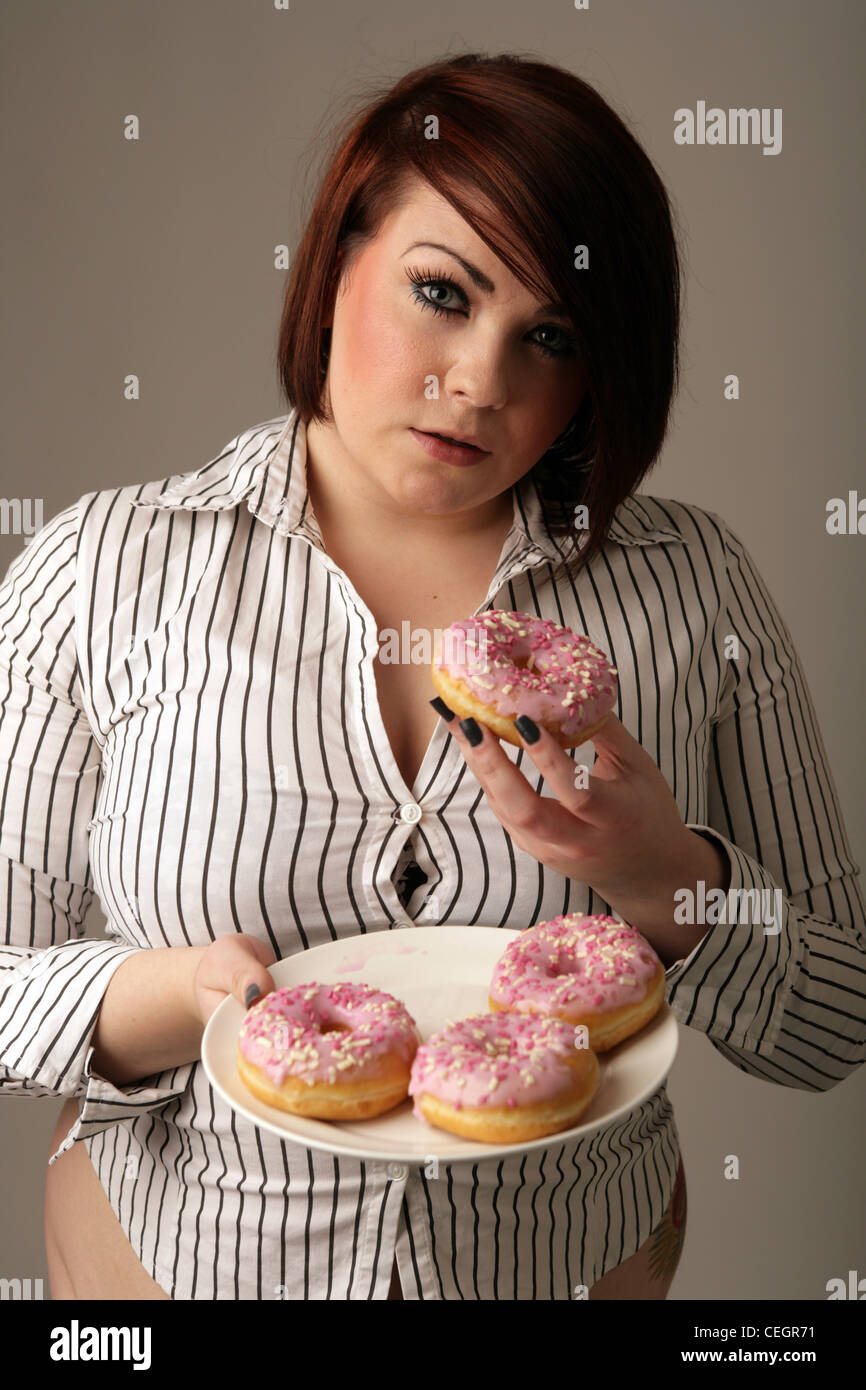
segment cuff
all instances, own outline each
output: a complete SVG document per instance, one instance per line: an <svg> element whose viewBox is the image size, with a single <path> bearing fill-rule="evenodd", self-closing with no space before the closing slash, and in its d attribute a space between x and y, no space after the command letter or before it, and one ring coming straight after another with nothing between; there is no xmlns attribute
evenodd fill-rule
<svg viewBox="0 0 866 1390"><path fill-rule="evenodd" d="M133 1119L145 1112L182 1096L187 1087L196 1062L191 1062L154 1076L152 1086L139 1082L122 1087L118 1087L92 1070L92 1061L95 1050L92 1046L88 1049L82 1074L82 1083L86 1083L79 1115L58 1149L49 1159L50 1166L77 1141L92 1138L98 1133L126 1120Z"/></svg>
<svg viewBox="0 0 866 1390"><path fill-rule="evenodd" d="M693 901L678 906L677 913L693 913L694 924L707 923L706 933L689 954L666 970L666 999L678 1020L732 1046L761 1055L773 1053L802 955L802 939L798 916L764 867L711 827L689 824L687 828L717 843L730 861L730 881L727 893L696 890Z"/></svg>

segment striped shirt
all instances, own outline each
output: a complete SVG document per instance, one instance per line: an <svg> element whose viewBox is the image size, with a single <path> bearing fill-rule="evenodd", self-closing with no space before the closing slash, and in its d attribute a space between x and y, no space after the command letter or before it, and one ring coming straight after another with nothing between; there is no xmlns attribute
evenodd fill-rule
<svg viewBox="0 0 866 1390"><path fill-rule="evenodd" d="M373 660L379 641L373 614L326 550L306 492L305 431L294 411L244 431L203 467L164 479L88 492L45 525L14 560L0 589L0 1026L0 1087L7 1094L80 1098L80 1116L51 1160L80 1140L141 1264L172 1299L386 1299L395 1252L406 1299L565 1299L638 1251L668 1208L679 1161L678 1133L665 1085L608 1129L543 1150L438 1168L355 1161L284 1141L235 1113L213 1090L199 1061L117 1087L93 1071L92 1032L107 983L123 959L149 947L201 945L232 931L258 935L281 958L323 943L417 923L522 928L570 911L607 912L609 904L514 846L441 722L411 789L398 771L379 711ZM864 905L810 696L787 629L742 543L716 514L676 501L634 495L617 509L604 550L575 578L547 527L529 474L513 488L513 523L482 606L532 612L589 635L618 668L620 718L664 772L685 824L717 841L731 862L731 889L781 891L779 931L720 921L666 973L666 996L679 1023L703 1031L721 1054L750 1076L805 1090L829 1090L863 1061L866 1045ZM550 794L524 750L501 745L539 793ZM94 893L107 916L107 938L83 936Z"/></svg>

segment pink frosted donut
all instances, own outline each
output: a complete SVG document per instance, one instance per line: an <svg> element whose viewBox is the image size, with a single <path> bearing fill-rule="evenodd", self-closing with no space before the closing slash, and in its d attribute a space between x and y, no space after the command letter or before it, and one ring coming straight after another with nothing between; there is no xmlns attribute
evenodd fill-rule
<svg viewBox="0 0 866 1390"><path fill-rule="evenodd" d="M414 1020L402 1004L391 995L362 983L307 984L277 989L253 1003L244 1018L237 1041L237 1066L242 1081L261 1100L295 1114L324 1119L365 1119L393 1108L407 1096L411 1065L421 1038Z"/></svg>
<svg viewBox="0 0 866 1390"><path fill-rule="evenodd" d="M524 746L514 725L514 719L524 714L543 727L565 748L579 746L602 726L616 701L617 686L616 669L589 639L546 619L540 619L521 612L496 610L454 623L444 631L431 666L432 681L443 700L460 718L473 717L489 726L497 736L519 747Z"/></svg>
<svg viewBox="0 0 866 1390"><path fill-rule="evenodd" d="M665 972L663 964L647 940L633 928L610 916L573 913L528 928L510 942L494 969L489 992L489 1008L562 1019L574 1027L588 1028L588 1045L594 1052L604 1052L646 1025L659 1009L664 997Z"/></svg>
<svg viewBox="0 0 866 1390"><path fill-rule="evenodd" d="M584 1046L573 1027L556 1018L522 1017L516 1014L481 1013L447 1025L420 1045L412 1067L409 1094L414 1097L414 1115L436 1126L481 1142L520 1143L571 1127L588 1106L598 1086L599 1066L596 1055Z"/></svg>

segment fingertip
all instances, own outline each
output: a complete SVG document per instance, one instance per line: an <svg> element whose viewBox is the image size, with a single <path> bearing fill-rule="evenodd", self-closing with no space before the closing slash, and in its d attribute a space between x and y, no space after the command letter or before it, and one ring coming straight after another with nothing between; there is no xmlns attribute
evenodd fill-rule
<svg viewBox="0 0 866 1390"><path fill-rule="evenodd" d="M538 742L541 736L541 731L538 725L526 715L519 715L514 722L517 730L525 744L531 746Z"/></svg>
<svg viewBox="0 0 866 1390"><path fill-rule="evenodd" d="M476 747L482 742L483 736L483 732L481 728L474 718L469 717L459 721L459 727L472 747Z"/></svg>
<svg viewBox="0 0 866 1390"><path fill-rule="evenodd" d="M242 996L245 1007L248 1009L261 998L272 992L275 987L274 983L269 974L266 974L264 978L259 980L248 980L242 991Z"/></svg>

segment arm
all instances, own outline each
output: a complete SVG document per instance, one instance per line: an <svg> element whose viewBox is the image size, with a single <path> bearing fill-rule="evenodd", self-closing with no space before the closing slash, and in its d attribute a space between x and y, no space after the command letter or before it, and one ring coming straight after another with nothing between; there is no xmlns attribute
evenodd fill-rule
<svg viewBox="0 0 866 1390"><path fill-rule="evenodd" d="M737 638L740 656L727 660L709 759L708 825L688 828L715 842L730 862L730 890L765 890L765 902L779 908L778 921L754 922L752 915L730 909L667 974L668 1001L680 1021L707 1033L717 1050L742 1070L757 1077L806 1090L830 1090L866 1059L866 937L863 900L812 700L789 632L742 543L717 516L708 515L724 541L727 564L727 593L716 634L722 651L729 633Z"/></svg>
<svg viewBox="0 0 866 1390"><path fill-rule="evenodd" d="M63 1147L183 1094L192 1066L177 1066L145 1082L121 1089L95 1068L92 1037L105 992L120 966L151 953L134 945L83 937L85 919L94 895L88 856L88 838L101 776L100 751L83 711L75 642L75 584L79 507L74 505L56 515L14 560L0 588L0 1093L83 1098L81 1117Z"/></svg>
<svg viewBox="0 0 866 1390"><path fill-rule="evenodd" d="M92 1037L94 1066L100 1074L118 1085L200 1058L202 1036L207 1019L228 993L246 1006L246 990L254 984L262 997L274 988L273 978L265 967L276 960L271 947L255 937L234 933L215 939L210 945L157 948L139 951L122 963L113 975L104 994Z"/></svg>

